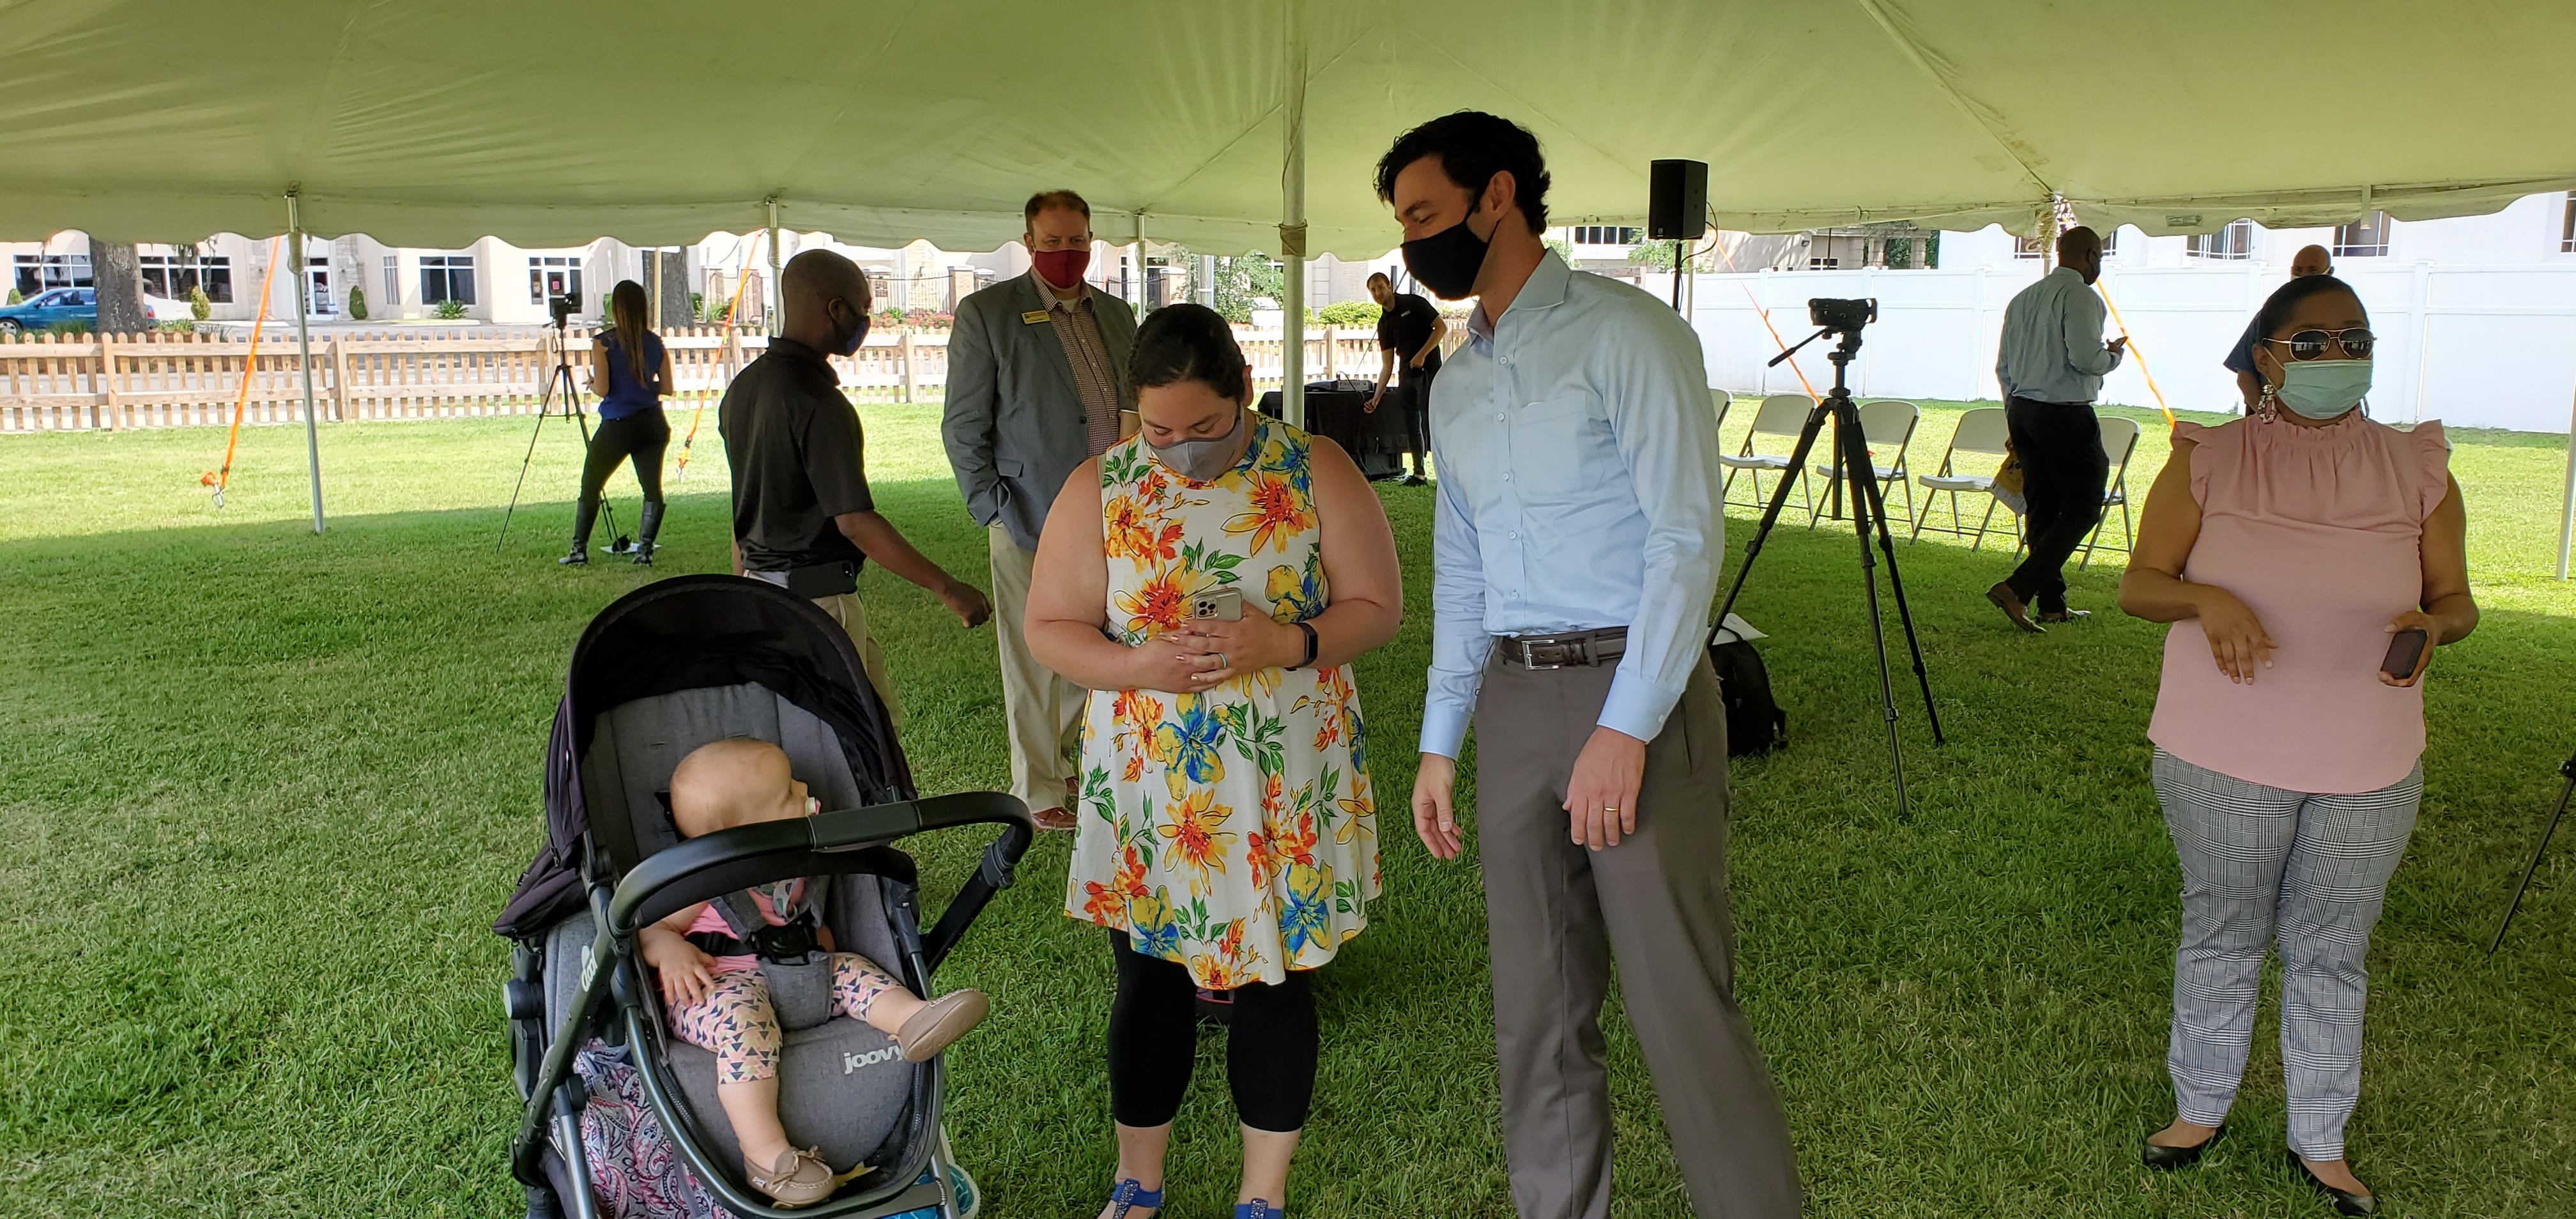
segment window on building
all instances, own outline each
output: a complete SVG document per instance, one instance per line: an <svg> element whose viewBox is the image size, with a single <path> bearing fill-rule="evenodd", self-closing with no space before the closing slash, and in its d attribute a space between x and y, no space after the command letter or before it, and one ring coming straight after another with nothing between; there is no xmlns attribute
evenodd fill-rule
<svg viewBox="0 0 2576 1219"><path fill-rule="evenodd" d="M233 299L229 257L197 255L183 250L166 254L138 253L139 270L144 293L151 296L182 300L189 299L194 291L202 289L211 303L230 303Z"/></svg>
<svg viewBox="0 0 2576 1219"><path fill-rule="evenodd" d="M2364 221L2338 226L2332 248L2334 257L2373 257L2388 255L2392 222L2384 212L2374 212Z"/></svg>
<svg viewBox="0 0 2576 1219"><path fill-rule="evenodd" d="M2254 226L2250 220L2237 220L2214 233L2194 235L2188 238L2187 253L2194 257L2218 259L2241 260L2251 257L2254 239Z"/></svg>
<svg viewBox="0 0 2576 1219"><path fill-rule="evenodd" d="M577 299L581 297L583 288L581 259L577 257L547 257L529 256L528 265L531 304L543 304L553 295L569 295Z"/></svg>
<svg viewBox="0 0 2576 1219"><path fill-rule="evenodd" d="M422 255L420 259L420 298L422 304L432 306L453 300L460 304L470 306L476 303L474 261L472 255Z"/></svg>
<svg viewBox="0 0 2576 1219"><path fill-rule="evenodd" d="M1634 246L1642 240L1642 231L1636 227L1613 226L1572 226L1572 244L1586 245Z"/></svg>
<svg viewBox="0 0 2576 1219"><path fill-rule="evenodd" d="M74 254L19 254L14 257L14 285L23 296L30 297L44 290L63 287L89 287L92 283L89 259L86 253Z"/></svg>
<svg viewBox="0 0 2576 1219"><path fill-rule="evenodd" d="M382 257L382 283L384 296L378 307L382 309L397 308L401 302L399 256L389 254Z"/></svg>
<svg viewBox="0 0 2576 1219"><path fill-rule="evenodd" d="M2571 191L2566 201L2562 235L2562 252L2576 252L2576 191Z"/></svg>
<svg viewBox="0 0 2576 1219"><path fill-rule="evenodd" d="M2041 243L2035 238L2016 236L2014 240L2013 256L2018 259L2039 259L2043 252Z"/></svg>
<svg viewBox="0 0 2576 1219"><path fill-rule="evenodd" d="M1811 257L1808 261L1808 269L1838 269L1839 261L1838 257Z"/></svg>

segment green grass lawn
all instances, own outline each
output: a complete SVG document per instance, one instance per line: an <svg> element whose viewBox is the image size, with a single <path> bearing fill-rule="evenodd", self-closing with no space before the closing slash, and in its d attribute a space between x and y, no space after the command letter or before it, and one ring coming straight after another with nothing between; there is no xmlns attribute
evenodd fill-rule
<svg viewBox="0 0 2576 1219"><path fill-rule="evenodd" d="M576 632L647 573L622 564L558 570L578 442L551 424L507 544L494 543L529 429L525 419L335 426L322 434L332 528L309 532L300 428L245 431L229 508L214 512L195 477L220 458L219 430L0 437L0 905L13 943L0 990L0 1215L515 1216L504 1151L516 1114L496 998L507 947L485 929L539 840L544 737ZM1949 742L1935 748L1911 693L1899 687L1914 818L1895 820L1851 536L1790 521L1767 550L1740 610L1759 625L1794 747L1736 768L1734 879L1742 998L1779 1078L1818 1216L2288 1216L2326 1213L2283 1164L2281 1081L2267 1002L2233 1137L2197 1171L2153 1176L2135 1164L2136 1140L2170 1116L2163 1053L2178 877L2145 775L2161 629L2110 612L2115 565L2075 577L2076 602L2105 612L2037 639L2013 634L1979 596L2009 559L1932 536L1900 553ZM2484 627L2434 665L2426 806L2376 939L2364 1101L2350 1131L2356 1165L2399 1215L2558 1216L2576 1213L2576 833L2560 842L2505 950L2490 962L2483 944L2568 753L2576 595L2549 578L2563 440L2467 433L2456 438ZM1386 894L1369 931L1320 979L1327 1051L1293 1209L1300 1216L1505 1216L1481 899L1473 864L1437 864L1384 809ZM1103 935L1057 914L1068 842L1049 838L941 977L996 994L994 1021L954 1054L953 1133L998 1217L1092 1215L1113 1167L1101 1049L1112 979ZM925 791L1001 786L1006 755L990 634L961 630L929 597L873 571L866 592L910 714L906 743ZM934 557L982 583L984 534L965 517L937 447L935 406L866 407L882 508ZM1427 652L1428 491L1384 486L1410 576L1403 635L1358 665L1384 794L1406 792ZM1622 1145L1618 1214L1643 1219L1686 1211L1635 1041L1615 1022L1610 1042ZM1172 1166L1175 1218L1225 1213L1235 1157L1218 1040L1208 1039ZM686 483L675 484L661 574L721 569L728 500L711 418ZM916 843L941 897L981 844L962 837ZM1957 405L1936 403L1912 449L1919 470L1936 465ZM2141 497L2165 451L2153 425L2128 480Z"/></svg>

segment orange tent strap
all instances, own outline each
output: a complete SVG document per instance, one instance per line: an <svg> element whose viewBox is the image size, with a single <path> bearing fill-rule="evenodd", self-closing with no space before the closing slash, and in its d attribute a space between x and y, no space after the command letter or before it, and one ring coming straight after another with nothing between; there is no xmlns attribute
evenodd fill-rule
<svg viewBox="0 0 2576 1219"><path fill-rule="evenodd" d="M2142 351L2129 331L2106 290L2098 281L2094 286L2104 302L2115 325L2119 327L2123 339L2127 340L2127 348L2136 363L2170 428L2178 420L2167 403L2152 375Z"/></svg>
<svg viewBox="0 0 2576 1219"><path fill-rule="evenodd" d="M277 247L282 238L272 238L268 267L263 276L259 307L250 340L241 383L237 395L236 408L229 426L226 451L221 467L214 480L217 506L221 506L233 464L240 425L246 408L247 397L255 374L258 349L271 297L270 293L279 255Z"/></svg>

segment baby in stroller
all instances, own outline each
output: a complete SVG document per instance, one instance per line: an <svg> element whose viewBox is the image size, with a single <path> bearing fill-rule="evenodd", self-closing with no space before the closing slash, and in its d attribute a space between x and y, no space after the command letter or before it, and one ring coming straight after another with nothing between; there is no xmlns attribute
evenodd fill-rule
<svg viewBox="0 0 2576 1219"><path fill-rule="evenodd" d="M749 1183L784 1207L807 1206L829 1197L842 1181L816 1150L792 1147L778 1116L778 1064L782 1033L767 979L739 924L755 910L774 960L781 952L780 932L811 935L807 948L829 953L830 1002L838 1009L893 1038L905 1061L927 1061L986 1018L990 1002L980 990L964 989L925 1001L875 963L855 953L834 952L829 930L812 918L816 882L801 878L753 888L746 904L730 898L734 921L714 902L695 903L640 931L638 945L641 958L655 970L673 1034L716 1055L716 1094L744 1153ZM757 822L809 817L820 806L792 776L788 755L767 741L739 738L711 742L687 754L671 777L669 805L677 829L688 839Z"/></svg>

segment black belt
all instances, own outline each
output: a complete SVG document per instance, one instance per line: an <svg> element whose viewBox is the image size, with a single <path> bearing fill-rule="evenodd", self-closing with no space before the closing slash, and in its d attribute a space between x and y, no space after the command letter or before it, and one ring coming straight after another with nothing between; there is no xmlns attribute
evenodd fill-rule
<svg viewBox="0 0 2576 1219"><path fill-rule="evenodd" d="M1592 666L1612 661L1624 654L1626 627L1554 634L1496 638L1495 643L1499 659L1530 670L1549 670L1571 665Z"/></svg>

